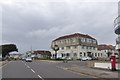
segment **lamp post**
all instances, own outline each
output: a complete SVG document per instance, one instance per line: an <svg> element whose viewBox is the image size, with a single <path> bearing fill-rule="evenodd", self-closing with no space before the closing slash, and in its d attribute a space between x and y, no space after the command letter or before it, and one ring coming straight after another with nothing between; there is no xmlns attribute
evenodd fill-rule
<svg viewBox="0 0 120 80"><path fill-rule="evenodd" d="M58 45L53 45L55 46L51 48L55 51L55 59L57 59L57 52L59 49Z"/></svg>

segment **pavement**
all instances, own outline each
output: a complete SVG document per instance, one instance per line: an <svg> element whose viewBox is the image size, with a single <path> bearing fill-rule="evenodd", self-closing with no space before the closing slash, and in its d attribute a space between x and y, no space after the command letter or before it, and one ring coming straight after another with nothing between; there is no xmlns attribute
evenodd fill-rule
<svg viewBox="0 0 120 80"><path fill-rule="evenodd" d="M70 61L67 63L62 63L64 62L59 63L61 62L57 63L57 67L61 68L62 69L66 70L80 74L92 76L94 78L118 78L118 72L120 71L113 71L105 69L96 68L92 68L87 66L88 64L88 62L86 61L82 62L78 61Z"/></svg>
<svg viewBox="0 0 120 80"><path fill-rule="evenodd" d="M7 61L0 61L0 67L1 67L7 63L9 62Z"/></svg>
<svg viewBox="0 0 120 80"><path fill-rule="evenodd" d="M64 63L60 61L56 62L58 61L42 60L45 61L50 62L57 63L57 67L62 69L67 70L78 73L86 75L93 76L95 78L118 78L118 71L112 71L105 69L91 68L87 66L87 62L73 61L69 61L68 63Z"/></svg>
<svg viewBox="0 0 120 80"><path fill-rule="evenodd" d="M68 70L79 73L87 75L94 76L96 78L118 78L118 71L112 71L100 69L96 69L88 67L82 66L72 66L74 67L69 67L64 69Z"/></svg>

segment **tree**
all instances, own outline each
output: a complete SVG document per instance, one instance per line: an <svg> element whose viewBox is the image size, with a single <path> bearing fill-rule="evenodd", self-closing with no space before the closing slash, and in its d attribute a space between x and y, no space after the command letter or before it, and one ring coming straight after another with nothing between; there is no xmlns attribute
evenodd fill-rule
<svg viewBox="0 0 120 80"><path fill-rule="evenodd" d="M2 52L2 57L5 57L7 54L9 57L9 52L16 51L18 52L18 50L15 44L4 44L6 45L1 45L0 48L1 53L0 51L1 54Z"/></svg>

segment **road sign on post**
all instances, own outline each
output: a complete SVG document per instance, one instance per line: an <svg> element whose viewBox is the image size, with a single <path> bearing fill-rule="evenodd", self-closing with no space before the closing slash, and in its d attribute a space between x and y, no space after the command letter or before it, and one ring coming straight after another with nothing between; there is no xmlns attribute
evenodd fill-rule
<svg viewBox="0 0 120 80"><path fill-rule="evenodd" d="M53 45L55 46L51 48L55 51L55 59L57 59L57 52L59 49L58 45Z"/></svg>

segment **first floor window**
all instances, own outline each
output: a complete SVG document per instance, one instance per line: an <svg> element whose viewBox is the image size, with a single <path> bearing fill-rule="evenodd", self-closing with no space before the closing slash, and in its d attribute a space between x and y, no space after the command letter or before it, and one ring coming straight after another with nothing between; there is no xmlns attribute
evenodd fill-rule
<svg viewBox="0 0 120 80"><path fill-rule="evenodd" d="M95 56L97 56L97 53L95 53Z"/></svg>

